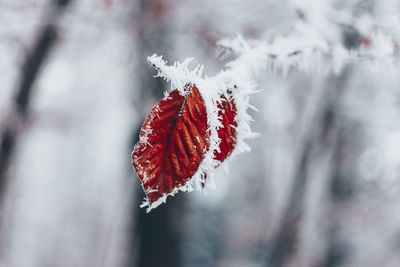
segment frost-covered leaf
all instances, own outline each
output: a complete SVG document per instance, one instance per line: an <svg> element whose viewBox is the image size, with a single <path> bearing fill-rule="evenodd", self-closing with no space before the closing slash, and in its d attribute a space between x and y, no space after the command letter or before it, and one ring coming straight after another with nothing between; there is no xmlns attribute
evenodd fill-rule
<svg viewBox="0 0 400 267"><path fill-rule="evenodd" d="M226 98L223 94L221 97L221 101L218 104L219 114L222 125L218 130L218 136L221 140L219 144L219 151L214 151L214 158L219 161L222 162L231 154L236 144L236 133L237 123L236 119L237 111L235 102L232 95L232 91L228 90Z"/></svg>
<svg viewBox="0 0 400 267"><path fill-rule="evenodd" d="M167 195L175 193L180 187L184 187L197 171L209 148L209 133L207 125L207 114L203 99L196 85L186 85L184 91L184 96L176 89L171 92L162 100L154 106L142 127L140 134L140 140L135 146L132 155L132 162L142 182L143 188L147 196L150 207L155 207L163 201Z"/></svg>

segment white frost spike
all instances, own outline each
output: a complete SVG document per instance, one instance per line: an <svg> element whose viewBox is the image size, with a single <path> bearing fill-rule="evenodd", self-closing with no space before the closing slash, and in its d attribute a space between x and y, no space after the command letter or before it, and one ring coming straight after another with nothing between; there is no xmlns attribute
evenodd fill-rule
<svg viewBox="0 0 400 267"><path fill-rule="evenodd" d="M175 89L176 87L180 91L183 96L185 94L184 90L184 86L189 83L193 83L193 81L202 76L203 66L198 66L193 69L195 70L190 71L189 68L190 63L193 61L193 58L189 58L185 59L182 63L176 61L172 66L168 66L166 61L162 59L162 56L154 54L147 58L149 64L156 68L158 72L155 77L160 77L171 83L171 88Z"/></svg>
<svg viewBox="0 0 400 267"><path fill-rule="evenodd" d="M230 39L223 39L217 42L217 45L226 49L228 49L235 53L236 54L242 54L245 50L249 49L249 45L247 43L240 34L237 33L236 36L237 34L236 38Z"/></svg>

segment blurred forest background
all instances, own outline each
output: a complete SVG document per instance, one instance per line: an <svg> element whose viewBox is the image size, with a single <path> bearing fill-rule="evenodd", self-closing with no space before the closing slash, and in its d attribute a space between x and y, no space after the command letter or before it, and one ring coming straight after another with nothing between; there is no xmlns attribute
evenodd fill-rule
<svg viewBox="0 0 400 267"><path fill-rule="evenodd" d="M83 266L164 267L208 266L229 267L279 267L400 266L400 80L396 40L400 40L400 1L352 0L295 1L291 0L79 0L0 0L0 266L21 267L79 267ZM254 119L253 129L262 136L248 141L252 151L229 160L229 171L217 170L216 189L205 196L198 192L179 194L148 214L139 206L144 196L138 179L131 165L130 155L145 116L170 85L154 77L155 71L146 63L146 57L158 53L170 62L193 56L195 64L203 64L208 76L218 73L234 55L219 57L218 40L233 37L239 32L247 40L265 38L265 31L273 32L268 38L288 31L294 23L314 19L320 35L331 35L330 29L323 22L332 23L341 34L329 37L330 41L349 51L374 51L373 56L343 63L341 69L317 75L319 67L311 58L305 63L317 72L308 72L294 67L285 75L265 70L258 73L256 80L262 92L252 96L252 103L260 112L250 111ZM377 31L386 33L393 39L374 38L368 35Z"/></svg>

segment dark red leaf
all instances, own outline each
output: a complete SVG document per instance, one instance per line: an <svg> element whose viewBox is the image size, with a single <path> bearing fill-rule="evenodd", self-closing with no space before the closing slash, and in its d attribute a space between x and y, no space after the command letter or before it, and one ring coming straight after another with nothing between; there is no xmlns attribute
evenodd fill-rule
<svg viewBox="0 0 400 267"><path fill-rule="evenodd" d="M203 99L198 89L195 85L186 85L185 89L187 93L183 97L177 89L171 92L153 108L143 125L140 134L139 141L135 146L132 155L132 162L142 182L144 190L148 197L150 205L166 194L171 193L176 188L185 185L196 172L205 155L209 148L209 133L207 125L207 114Z"/></svg>
<svg viewBox="0 0 400 267"><path fill-rule="evenodd" d="M237 125L236 116L237 112L236 105L232 96L232 91L228 90L227 95L228 95L228 99L223 95L221 95L221 102L217 106L219 110L218 114L221 118L220 120L224 128L219 128L217 132L220 139L220 145L219 143L220 152L214 150L214 159L215 159L222 163L232 152L236 144L236 129ZM201 184L204 189L205 186L205 182L207 178L206 172L203 176L203 181Z"/></svg>
<svg viewBox="0 0 400 267"><path fill-rule="evenodd" d="M223 162L232 152L236 144L236 129L237 125L236 116L236 105L232 96L232 92L228 90L228 100L223 94L221 97L222 102L218 103L219 115L222 119L221 120L223 127L218 129L218 136L221 140L219 146L221 152L215 151L214 154L214 159L219 160L217 161Z"/></svg>

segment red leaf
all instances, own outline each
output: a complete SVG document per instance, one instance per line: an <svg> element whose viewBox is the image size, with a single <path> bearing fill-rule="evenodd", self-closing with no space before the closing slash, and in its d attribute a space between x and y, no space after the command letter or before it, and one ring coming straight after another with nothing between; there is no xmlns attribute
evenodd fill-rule
<svg viewBox="0 0 400 267"><path fill-rule="evenodd" d="M207 115L204 101L198 89L195 85L186 85L184 90L188 93L183 97L177 89L171 92L162 100L154 106L141 129L139 142L135 146L132 155L132 162L142 182L145 193L147 194L150 205L159 199L164 195L173 192L175 188L185 185L196 172L205 155L209 148L209 132L207 126Z"/></svg>
<svg viewBox="0 0 400 267"><path fill-rule="evenodd" d="M221 102L217 106L219 110L218 114L221 118L220 120L223 126L224 127L219 128L217 132L220 140L219 146L220 152L214 150L214 159L215 159L222 163L232 152L236 144L236 133L237 121L235 120L237 112L236 105L232 96L232 91L228 90L228 101L224 95L221 95ZM204 189L205 186L205 182L207 178L207 174L205 172L203 175L203 181L201 184Z"/></svg>
<svg viewBox="0 0 400 267"><path fill-rule="evenodd" d="M232 152L236 144L236 131L237 123L235 119L237 111L236 109L236 105L232 96L232 92L228 89L228 100L223 94L221 97L221 101L218 105L219 112L219 116L223 118L221 120L223 127L218 129L218 136L221 140L219 146L221 152L215 151L214 154L214 159L219 160L217 161L223 162Z"/></svg>

